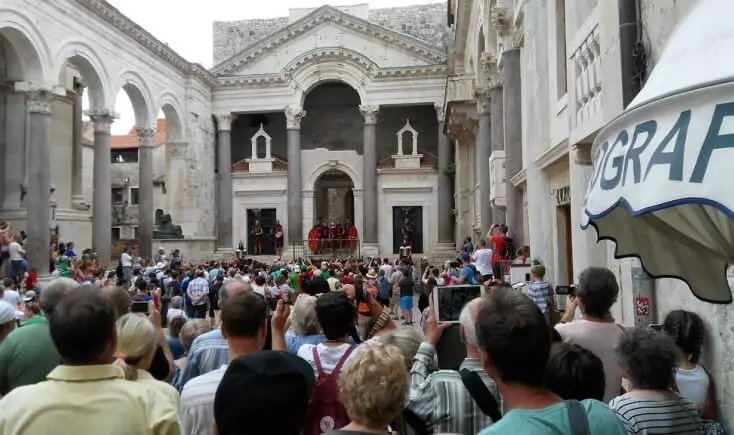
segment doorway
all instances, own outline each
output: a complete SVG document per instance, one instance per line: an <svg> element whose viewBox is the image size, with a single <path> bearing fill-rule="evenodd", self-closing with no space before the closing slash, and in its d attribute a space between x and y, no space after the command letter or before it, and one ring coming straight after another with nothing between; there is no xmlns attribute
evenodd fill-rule
<svg viewBox="0 0 734 435"><path fill-rule="evenodd" d="M419 206L393 206L393 254L399 254L400 248L403 244L403 229L406 224L406 220L412 231L413 240L412 243L412 253L423 253L423 207Z"/></svg>
<svg viewBox="0 0 734 435"><path fill-rule="evenodd" d="M267 209L247 209L247 226L248 230L247 245L247 252L251 254L255 252L255 238L253 234L253 229L257 220L265 233L262 238L262 255L276 255L275 241L271 231L277 220L276 208L269 208Z"/></svg>
<svg viewBox="0 0 734 435"><path fill-rule="evenodd" d="M354 225L354 202L353 183L349 175L338 169L330 169L319 176L314 186L315 193L314 218L314 224L321 222L326 222L327 224L336 223L344 224L348 221Z"/></svg>
<svg viewBox="0 0 734 435"><path fill-rule="evenodd" d="M556 209L557 221L557 232L558 262L559 272L557 278L557 285L569 285L574 282L573 259L572 227L571 214L571 206L569 205L558 206Z"/></svg>

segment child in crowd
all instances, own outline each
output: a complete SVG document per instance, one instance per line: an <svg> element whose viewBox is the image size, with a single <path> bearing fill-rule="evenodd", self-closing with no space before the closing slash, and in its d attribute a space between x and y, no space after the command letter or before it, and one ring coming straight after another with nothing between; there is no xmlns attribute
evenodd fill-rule
<svg viewBox="0 0 734 435"><path fill-rule="evenodd" d="M553 292L551 284L545 280L546 268L541 264L536 264L530 268L531 281L526 287L527 295L536 303L543 313L546 319L551 322L550 314L553 308Z"/></svg>

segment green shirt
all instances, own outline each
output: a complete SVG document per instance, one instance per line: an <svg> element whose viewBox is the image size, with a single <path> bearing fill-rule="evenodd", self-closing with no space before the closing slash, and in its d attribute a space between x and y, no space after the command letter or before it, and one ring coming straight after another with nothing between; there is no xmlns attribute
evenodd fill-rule
<svg viewBox="0 0 734 435"><path fill-rule="evenodd" d="M44 316L40 314L39 314L35 316L25 321L24 320L23 326L27 326L31 325L38 324L46 323L46 320Z"/></svg>
<svg viewBox="0 0 734 435"><path fill-rule="evenodd" d="M34 384L46 380L46 376L60 363L60 357L52 341L48 325L43 318L43 321L24 325L10 333L0 345L0 394L5 395L17 387Z"/></svg>

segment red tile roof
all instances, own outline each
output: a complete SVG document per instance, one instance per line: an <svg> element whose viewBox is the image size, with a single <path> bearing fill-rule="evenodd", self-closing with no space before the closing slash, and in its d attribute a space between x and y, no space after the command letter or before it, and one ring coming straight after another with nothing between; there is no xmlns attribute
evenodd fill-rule
<svg viewBox="0 0 734 435"><path fill-rule="evenodd" d="M273 166L273 171L277 172L286 171L288 170L287 160L279 156L272 154L272 158L274 159ZM249 157L233 164L232 169L232 173L249 172L249 163L246 161L251 158Z"/></svg>
<svg viewBox="0 0 734 435"><path fill-rule="evenodd" d="M127 135L111 135L111 149L134 149L138 148L137 131L133 126ZM167 124L165 119L158 119L157 121L156 130L153 141L153 146L155 147L165 144L167 131Z"/></svg>
<svg viewBox="0 0 734 435"><path fill-rule="evenodd" d="M420 163L421 168L438 168L438 160L436 156L430 153L425 152L419 150L419 154L423 154L422 155ZM377 169L390 169L394 168L394 160L391 155L377 162Z"/></svg>

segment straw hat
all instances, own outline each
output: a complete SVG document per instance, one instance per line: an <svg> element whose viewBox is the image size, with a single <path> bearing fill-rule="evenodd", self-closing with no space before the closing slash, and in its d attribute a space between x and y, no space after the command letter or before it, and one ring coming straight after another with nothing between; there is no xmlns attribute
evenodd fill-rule
<svg viewBox="0 0 734 435"><path fill-rule="evenodd" d="M370 268L368 272L365 276L369 279L376 279L378 276L374 268Z"/></svg>

